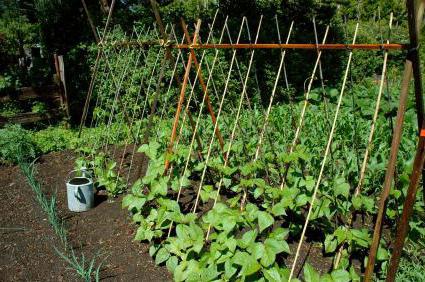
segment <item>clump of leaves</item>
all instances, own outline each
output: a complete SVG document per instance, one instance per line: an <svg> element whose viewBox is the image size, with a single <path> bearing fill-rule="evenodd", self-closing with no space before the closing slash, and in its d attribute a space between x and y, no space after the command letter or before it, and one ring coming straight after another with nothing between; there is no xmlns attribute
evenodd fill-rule
<svg viewBox="0 0 425 282"><path fill-rule="evenodd" d="M125 191L125 184L123 180L115 171L116 166L116 162L110 159L103 153L99 153L90 161L88 161L84 158L80 158L76 160L76 169L80 171L83 167L93 172L93 176L95 180L95 184L98 189L104 188L107 192L109 197L116 197Z"/></svg>
<svg viewBox="0 0 425 282"><path fill-rule="evenodd" d="M6 125L6 127L0 130L0 162L7 164L15 164L30 161L37 157L40 151L35 144L32 139L32 135L31 131L25 130L19 125Z"/></svg>

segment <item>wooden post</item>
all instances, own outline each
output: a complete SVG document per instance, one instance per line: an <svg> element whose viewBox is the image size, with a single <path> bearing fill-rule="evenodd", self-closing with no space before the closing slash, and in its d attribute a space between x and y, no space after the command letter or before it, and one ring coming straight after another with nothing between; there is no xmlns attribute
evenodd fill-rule
<svg viewBox="0 0 425 282"><path fill-rule="evenodd" d="M417 116L419 129L422 129L424 116L423 109L422 84L421 78L419 54L418 50L419 36L419 27L418 20L422 18L424 11L424 2L423 0L415 6L415 0L407 0L406 4L408 12L409 31L411 47L407 55L400 97L400 102L391 148L390 157L386 173L383 190L381 196L378 213L375 225L372 243L369 254L368 262L365 273L364 281L371 281L375 262L376 255L381 237L382 225L386 209L386 206L393 178L402 131L410 80L413 74L415 81L415 92ZM394 258L391 261L391 268L389 269L390 279L394 279L398 266L399 258L404 242L408 223L411 213L408 209L413 208L413 202L406 198L405 205L412 205L403 209L403 215L397 235L396 244L402 247L398 250L396 245L393 251ZM423 142L421 137L415 161L414 173L413 171L409 188L410 193L416 193L416 188L419 177L416 170L422 170L423 164L422 148Z"/></svg>
<svg viewBox="0 0 425 282"><path fill-rule="evenodd" d="M66 114L69 120L70 117L69 108L68 96L66 84L65 73L64 62L62 54L57 57L58 59L59 67L59 71L61 86L61 88L63 92L63 101Z"/></svg>
<svg viewBox="0 0 425 282"><path fill-rule="evenodd" d="M90 27L95 38L96 43L99 43L100 41L99 37L97 33L96 28L94 24L90 13L86 4L85 0L81 0L82 4L86 14Z"/></svg>
<svg viewBox="0 0 425 282"><path fill-rule="evenodd" d="M63 109L68 120L69 120L69 109L67 96L65 80L65 78L63 56L58 56L55 52L54 55L54 61L56 73L57 85L59 91L60 97L61 108Z"/></svg>
<svg viewBox="0 0 425 282"><path fill-rule="evenodd" d="M416 198L417 190L422 170L423 180L425 175L425 171L423 170L425 158L425 131L423 128L424 124L423 99L422 78L419 51L419 41L420 27L424 11L425 1L406 0L408 14L409 32L411 47L408 56L412 63L415 91L415 95L417 115L419 131L419 141L409 185L406 198L404 203L402 215L398 224L396 237L388 270L386 281L393 282L395 279L405 241L409 228L409 221L412 214Z"/></svg>
<svg viewBox="0 0 425 282"><path fill-rule="evenodd" d="M410 182L403 208L402 216L401 216L397 230L395 243L394 245L389 267L388 269L386 281L391 282L395 281L396 273L399 265L400 259L409 227L409 222L411 215L412 215L421 174L424 165L425 157L425 131L420 137L415 158L414 160L413 169L410 179Z"/></svg>
<svg viewBox="0 0 425 282"><path fill-rule="evenodd" d="M165 43L168 37L163 24L158 8L158 3L154 0L150 0L151 5L155 16L156 22L158 24L159 30ZM165 50L166 54L165 56L168 60L171 65L175 62L171 51L172 45ZM189 110L187 110L186 113L189 119L189 122L191 126L193 131L195 131L195 123ZM198 144L198 154L201 158L201 153L202 145L201 140L199 137L198 133L195 132L196 136L196 141ZM175 72L174 77L180 89L184 88L180 79ZM168 169L169 163L166 162L166 170ZM150 137L147 134L144 139L146 140ZM141 175L141 170L139 167L139 178ZM174 135L173 144L176 137ZM172 152L173 148L172 147L170 152ZM186 70L187 72L187 65ZM157 82L160 83L160 81ZM195 33L196 35L196 30ZM178 105L177 108L178 110Z"/></svg>
<svg viewBox="0 0 425 282"><path fill-rule="evenodd" d="M171 134L170 141L169 145L167 149L167 154L165 160L165 172L167 172L169 167L169 154L171 154L173 149L174 143L174 141L176 137L177 128L181 110L184 99L187 84L189 77L191 67L193 58L193 56L191 52L189 52L186 69L183 81L181 88L180 95L177 107ZM202 21L198 20L194 37L193 42L197 43L196 42L201 23L201 22Z"/></svg>
<svg viewBox="0 0 425 282"><path fill-rule="evenodd" d="M378 212L375 224L372 242L369 252L369 255L364 277L365 282L371 282L375 263L376 255L379 245L382 229L382 224L386 209L386 206L392 182L395 169L400 142L401 138L406 107L409 89L409 84L412 77L412 63L410 60L406 60L400 96L395 128L392 140L390 155L383 186L378 207Z"/></svg>
<svg viewBox="0 0 425 282"><path fill-rule="evenodd" d="M205 82L204 83L202 72L199 64L196 58L196 55L193 49L190 49L190 52L193 59L193 61L198 72L198 79L199 81L205 96L205 100L207 105L208 111L211 117L213 125L214 124L216 123L216 117L213 109L211 103L207 88ZM188 30L187 30L185 21L181 18L181 25L184 32L185 38L188 44L192 44ZM225 159L224 148L224 143L223 138L218 127L215 133L218 140L222 151L223 151L224 157Z"/></svg>

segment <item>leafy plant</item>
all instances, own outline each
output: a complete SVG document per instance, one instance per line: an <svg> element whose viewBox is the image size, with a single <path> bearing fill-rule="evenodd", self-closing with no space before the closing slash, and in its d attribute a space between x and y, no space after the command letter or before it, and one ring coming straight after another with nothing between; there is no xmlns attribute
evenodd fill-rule
<svg viewBox="0 0 425 282"><path fill-rule="evenodd" d="M6 127L0 130L0 162L10 164L14 163L15 164L32 160L39 154L39 150L31 138L31 132L22 128L20 125L6 125Z"/></svg>

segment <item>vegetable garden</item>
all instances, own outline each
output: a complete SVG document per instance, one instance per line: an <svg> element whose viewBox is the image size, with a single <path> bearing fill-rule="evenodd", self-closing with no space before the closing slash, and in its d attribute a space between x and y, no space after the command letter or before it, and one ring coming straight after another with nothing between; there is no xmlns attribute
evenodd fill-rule
<svg viewBox="0 0 425 282"><path fill-rule="evenodd" d="M239 280L296 281L358 281L364 271L366 280L383 278L395 268L389 261L393 242L391 234L403 209L401 204L406 198L415 150L417 133L415 108L404 109L412 70L408 60L403 78L399 72L389 72L388 67L393 53L403 52L407 45L391 44L392 15L387 26L387 38L380 44L360 43L357 37L363 27L359 24L347 29L345 44L332 44L332 29L329 25L320 31L312 21L316 39L314 44L292 44L291 37L297 30L295 21L288 26L279 25L278 18L266 19L261 16L255 24L242 17L238 30L228 24L229 19L217 11L212 22L187 25L182 19L181 26L163 25L158 13L157 24L151 26L135 25L131 34L124 34L118 26L108 30L109 17L100 41L82 123L100 129L102 133L81 150L77 167L92 167L100 185L105 187L111 197L131 188L121 204L131 212L133 222L138 225L135 240L150 242L149 252L157 264L165 264L177 281ZM285 64L294 53L299 56L307 52L315 52L315 60L298 67L308 71L302 98L296 97L290 83L292 70L287 70ZM375 81L366 77L359 83L352 82L353 62L358 54L372 54L381 58L380 78ZM261 93L256 70L251 65L256 56L273 56L276 63L272 78L268 82L270 93ZM342 52L344 62L338 87L328 86L324 64L336 52ZM275 25L276 43L265 44L261 41L264 24ZM424 233L423 224L414 216L410 224L411 231L419 236ZM141 177L136 182L129 181L129 174L135 170ZM133 166L134 159L141 159L147 168ZM423 203L416 201L415 209L423 210ZM259 102L266 94L267 102L263 105ZM116 152L119 146L123 147L121 156ZM379 198L385 206L377 204Z"/></svg>
<svg viewBox="0 0 425 282"><path fill-rule="evenodd" d="M0 276L5 280L70 280L75 276L83 280L163 281L172 279L178 281L420 281L424 279L425 203L424 181L425 141L421 48L425 0L406 0L406 6L390 1L324 1L200 0L177 1L102 0L98 2L49 0L24 1L6 0L0 7L0 46L0 99L0 119L27 111L44 112L47 104L20 95L21 89L41 89L54 82L66 97L66 119L54 118L21 125L9 124L0 129L0 184L3 188L0 245L5 254L0 260ZM61 58L61 66L50 82L53 70L48 61L52 57Z"/></svg>

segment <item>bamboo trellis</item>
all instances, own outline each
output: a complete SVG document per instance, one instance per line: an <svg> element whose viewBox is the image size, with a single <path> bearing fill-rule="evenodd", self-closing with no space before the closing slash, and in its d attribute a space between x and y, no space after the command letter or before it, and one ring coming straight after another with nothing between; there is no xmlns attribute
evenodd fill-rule
<svg viewBox="0 0 425 282"><path fill-rule="evenodd" d="M204 162L199 182L196 186L192 213L197 214L200 194L208 173L208 163L213 154L221 155L225 168L231 159L232 145L238 136L238 129L242 130L240 120L245 105L251 109L248 86L252 73L256 50L280 49L280 58L268 104L259 131L259 137L252 162L261 159L261 150L265 142L269 142L268 129L270 113L283 75L287 89L289 85L285 64L286 53L296 50L309 50L315 52L316 57L305 93L292 141L289 145L288 154L293 153L299 141L305 121L313 85L319 71L321 86L324 92L324 74L322 66L323 53L332 50L346 51L348 55L342 82L334 115L321 161L320 169L307 210L306 217L292 263L289 279L294 278L301 249L325 172L339 119L339 114L346 88L352 61L356 50L371 51L383 50L382 73L368 140L354 197L360 195L366 171L385 83L389 52L408 50L396 123L384 187L364 281L371 281L386 201L393 175L401 135L409 85L412 75L415 79L418 120L423 121L421 82L419 60L417 53L418 31L418 20L423 11L423 5L408 1L411 44L390 43L390 38L379 44L356 43L357 32L362 27L357 22L351 44L327 43L329 25L324 31L321 43L318 28L312 19L316 44L289 43L295 23L291 23L284 43L282 43L278 21L276 20L278 43L258 43L263 17L259 19L253 43L247 18L242 18L236 41L232 40L227 16L221 28L216 23L217 11L209 27L205 42L201 42L201 20L196 23L192 39L189 33L190 27L182 20L181 24L182 34L177 34L175 25L164 26L155 5L152 1L157 23L152 26L134 28L129 38L115 40L111 35L109 25L114 5L114 0L98 45L99 49L95 63L81 122L80 132L87 119L92 93L110 89L105 95L97 95L94 105L95 109L101 109L107 113L100 117L95 110L88 125L96 127L103 126L104 134L94 140L92 151L101 150L107 154L111 141L112 130L118 130L124 138L124 147L117 170L118 177L125 174L126 185L130 185L130 177L136 155L136 145L148 141L154 116L159 124L168 119L167 109L172 101L176 103L171 133L165 158L164 171L169 176L176 167L170 166L170 157L181 141L190 143L183 168L179 172L179 185L176 199L179 204L194 149L198 158ZM413 202L420 171L424 162L424 140L421 134L403 220L400 225L396 244L402 248L411 211L406 207ZM222 130L222 116L228 102L229 86L231 81L240 82L240 91L234 111L230 110L233 120L230 134ZM212 130L207 134L206 145L202 141L199 132L204 116L205 106L211 118ZM387 280L393 281L400 254L395 250ZM237 55L246 48L249 52L246 70L240 68L240 59ZM284 190L291 162L284 165L279 187ZM228 69L223 69L220 62L222 52L230 52L230 61ZM219 199L225 177L220 177L214 200L213 208ZM218 91L216 76L219 71L225 76L222 92ZM127 172L123 170L126 153L131 157ZM336 267L340 259L342 249L341 245L334 262ZM245 191L240 204L242 210L247 196ZM212 229L210 225L204 239L208 240ZM191 134L184 136L183 131L189 127ZM207 54L214 56L210 64L206 58ZM174 227L172 222L168 231L169 237ZM118 129L113 129L114 119L119 125ZM135 96L134 104L129 104L130 98ZM218 28L220 36L216 38L214 33ZM112 155L115 159L117 147L115 146ZM393 26L391 14L389 29ZM145 139L138 138L143 132ZM126 151L132 143L131 152ZM243 42L244 38L249 38L249 42ZM198 52L202 52L198 62ZM200 98L195 94L201 91ZM160 95L165 85L166 90ZM196 113L196 120L191 116ZM111 58L117 59L114 64ZM157 110L158 102L161 110ZM142 71L139 75L135 70ZM143 123L149 118L148 124ZM178 75L183 75L182 81Z"/></svg>

